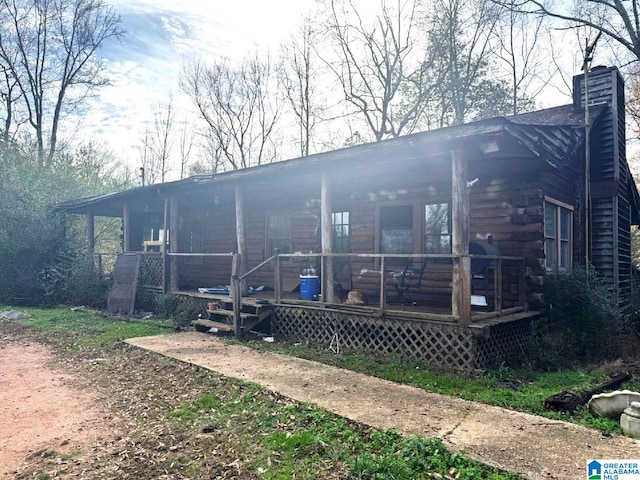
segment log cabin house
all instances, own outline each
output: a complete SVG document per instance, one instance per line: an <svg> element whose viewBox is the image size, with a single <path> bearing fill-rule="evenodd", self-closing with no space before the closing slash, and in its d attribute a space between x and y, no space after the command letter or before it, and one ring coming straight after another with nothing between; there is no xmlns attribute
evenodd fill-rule
<svg viewBox="0 0 640 480"><path fill-rule="evenodd" d="M57 208L64 213L87 215L90 249L95 215L123 218L123 254L139 259L137 303L148 305L152 296L172 291L193 302L219 301L224 309L208 311L213 319L228 319L229 328L239 337L268 317L273 334L298 341L408 355L442 367L473 368L499 361L520 348L543 301L541 290L545 274L590 262L621 297L629 293L631 278L631 226L640 224L638 191L629 171L625 153L624 83L616 68L596 67L589 72L587 93L583 75L575 76L573 104L508 117L498 117L251 168L142 187L99 197L69 201ZM345 302L346 291L357 291L367 297L367 302ZM585 118L585 93L590 106Z"/></svg>

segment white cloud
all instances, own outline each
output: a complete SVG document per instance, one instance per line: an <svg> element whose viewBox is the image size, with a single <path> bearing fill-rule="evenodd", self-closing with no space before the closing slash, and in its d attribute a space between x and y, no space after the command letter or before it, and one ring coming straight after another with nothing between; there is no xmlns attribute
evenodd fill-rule
<svg viewBox="0 0 640 480"><path fill-rule="evenodd" d="M135 146L139 144L145 127L152 117L152 107L165 100L172 94L178 110L187 110L192 107L179 89L179 77L182 66L197 58L210 60L223 55L237 61L257 46L273 48L289 33L294 31L312 4L312 0L216 0L208 2L197 0L113 0L113 6L122 18L122 28L127 32L120 42L110 42L99 53L107 62L111 85L103 88L82 119L80 135L88 139L98 135L132 166L136 167L138 154Z"/></svg>

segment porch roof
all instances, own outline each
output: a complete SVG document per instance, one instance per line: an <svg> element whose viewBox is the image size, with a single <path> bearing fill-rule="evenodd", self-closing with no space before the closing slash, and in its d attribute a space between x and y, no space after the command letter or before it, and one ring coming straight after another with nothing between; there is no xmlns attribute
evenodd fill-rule
<svg viewBox="0 0 640 480"><path fill-rule="evenodd" d="M472 163L501 158L521 162L516 164L533 168L560 168L577 150L583 142L584 132L581 110L569 105L508 117L496 117L460 125L422 132L372 143L364 144L249 168L210 175L193 176L183 180L134 188L124 191L86 198L70 200L60 204L55 209L60 212L102 215L107 216L121 216L124 203L133 199L139 200L156 198L217 184L233 186L246 180L267 179L273 176L317 173L325 171L338 172L343 176L349 176L350 170L362 166L383 168L388 165L397 168L399 161L420 162L442 157L455 150L463 151ZM596 122L606 106L594 106L591 112L592 123Z"/></svg>

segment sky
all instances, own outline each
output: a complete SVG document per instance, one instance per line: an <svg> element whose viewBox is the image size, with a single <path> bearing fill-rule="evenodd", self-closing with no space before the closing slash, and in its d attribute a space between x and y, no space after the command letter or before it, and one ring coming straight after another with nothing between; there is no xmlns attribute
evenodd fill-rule
<svg viewBox="0 0 640 480"><path fill-rule="evenodd" d="M77 131L80 138L102 141L133 170L137 171L141 163L141 147L145 128L152 124L154 108L171 97L180 122L187 115L196 118L191 101L181 92L179 84L180 73L183 66L199 59L210 62L221 57L227 57L232 61L239 61L258 47L277 51L278 44L299 27L305 15L312 10L314 0L108 0L121 17L121 26L126 33L120 41L108 41L98 54L105 60L111 84L101 89L85 114ZM545 94L538 99L539 108L568 103L569 99L553 88L547 88ZM365 6L373 0L357 0ZM575 59L569 58L569 63L575 63Z"/></svg>
<svg viewBox="0 0 640 480"><path fill-rule="evenodd" d="M257 46L274 48L301 23L304 16L311 8L312 0L180 0L111 0L111 4L121 17L121 27L126 31L121 41L109 41L98 53L105 60L111 84L101 89L82 120L79 135L101 140L133 168L138 162L139 152L137 148L141 143L145 127L153 118L153 108L173 95L176 110L185 111L191 107L189 100L180 92L179 79L182 66L198 59L209 61L221 56L229 57L232 61L240 59Z"/></svg>

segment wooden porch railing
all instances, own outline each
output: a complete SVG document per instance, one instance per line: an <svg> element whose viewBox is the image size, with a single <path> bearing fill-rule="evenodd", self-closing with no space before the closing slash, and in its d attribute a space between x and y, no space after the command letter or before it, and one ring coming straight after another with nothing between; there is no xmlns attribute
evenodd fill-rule
<svg viewBox="0 0 640 480"><path fill-rule="evenodd" d="M450 254L377 254L355 253L295 253L291 254L280 254L274 255L242 275L236 271L240 261L238 254L233 254L233 270L231 280L234 311L234 326L238 334L240 330L240 317L245 280L252 274L273 263L274 267L274 294L276 303L281 303L283 299L282 280L282 265L284 259L297 259L301 261L313 258L321 258L319 275L321 290L320 295L321 299L327 299L327 288L334 288L325 283L327 265L332 265L332 260L338 258L360 258L371 259L379 265L380 285L380 293L377 307L381 312L387 309L388 272L387 267L389 259L406 259L407 263L411 259L426 259L451 261L457 256ZM501 316L524 310L526 306L525 291L525 262L522 257L483 255L469 255L471 260L484 260L490 262L493 267L493 311L479 317L488 317ZM503 262L516 262L518 270L517 277L517 304L511 308L503 308ZM469 321L469 319L457 319L457 321Z"/></svg>

